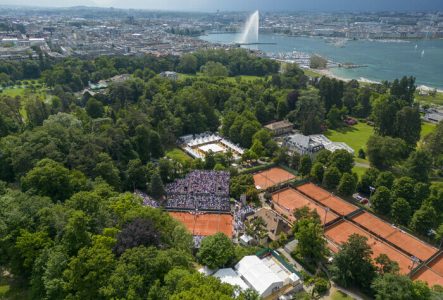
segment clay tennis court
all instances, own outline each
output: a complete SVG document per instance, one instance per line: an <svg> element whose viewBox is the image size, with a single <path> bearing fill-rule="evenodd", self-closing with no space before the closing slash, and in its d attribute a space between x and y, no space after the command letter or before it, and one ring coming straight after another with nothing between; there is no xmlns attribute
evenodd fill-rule
<svg viewBox="0 0 443 300"><path fill-rule="evenodd" d="M344 200L334 196L327 191L311 183L307 183L296 188L303 193L309 197L321 203L325 206L329 208L342 216L347 215L352 212L358 209L358 207L349 203Z"/></svg>
<svg viewBox="0 0 443 300"><path fill-rule="evenodd" d="M429 286L438 285L442 285L443 287L443 277L438 274L431 269L430 269L425 266L415 275L413 279L415 280L419 280L427 282Z"/></svg>
<svg viewBox="0 0 443 300"><path fill-rule="evenodd" d="M187 229L194 235L208 236L220 232L225 233L228 237L232 237L233 233L233 217L229 214L214 214L208 213L195 215L188 212L169 212L170 215L175 219L184 224Z"/></svg>
<svg viewBox="0 0 443 300"><path fill-rule="evenodd" d="M296 178L296 176L279 167L274 167L267 170L261 171L253 175L254 181L256 187L259 187L259 189L266 189L270 187L287 181Z"/></svg>
<svg viewBox="0 0 443 300"><path fill-rule="evenodd" d="M391 260L396 261L399 265L400 273L404 274L408 274L410 272L412 265L412 261L409 257L392 247L371 235L366 231L360 228L354 224L348 221L342 221L326 229L325 233L326 237L332 241L337 244L341 244L347 241L350 235L355 233L368 238L367 243L371 248L373 252L372 256L374 259L381 254L386 254Z"/></svg>
<svg viewBox="0 0 443 300"><path fill-rule="evenodd" d="M433 271L442 276L443 276L443 255L439 255L438 257L431 261L428 265L428 267L432 269Z"/></svg>
<svg viewBox="0 0 443 300"><path fill-rule="evenodd" d="M314 200L321 201L331 196L331 193L311 183L307 183L297 187L297 189Z"/></svg>
<svg viewBox="0 0 443 300"><path fill-rule="evenodd" d="M428 282L429 286L437 285L435 284L443 285L443 255L440 254L439 256L434 259L426 266L422 267L420 271L414 276L414 280L422 280Z"/></svg>
<svg viewBox="0 0 443 300"><path fill-rule="evenodd" d="M288 188L275 193L272 196L272 200L274 203L274 207L279 213L283 214L288 217L291 221L295 221L293 214L294 210L307 206L311 210L315 209L319 215L321 221L323 225L326 216L326 223L335 219L338 217L336 214L331 211L327 212L325 208L319 205L305 196L299 192L290 188Z"/></svg>
<svg viewBox="0 0 443 300"><path fill-rule="evenodd" d="M416 257L423 261L427 260L429 258L439 250L402 231L398 228L392 226L388 223L369 213L365 212L352 218L352 220L361 225L365 228L373 232L377 235L381 237L394 244L403 250ZM443 265L442 270L443 272Z"/></svg>

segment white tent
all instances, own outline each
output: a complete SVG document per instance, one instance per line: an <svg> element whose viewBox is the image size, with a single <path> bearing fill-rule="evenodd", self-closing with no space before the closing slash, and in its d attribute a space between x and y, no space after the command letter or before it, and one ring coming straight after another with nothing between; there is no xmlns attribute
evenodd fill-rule
<svg viewBox="0 0 443 300"><path fill-rule="evenodd" d="M219 278L222 282L238 286L244 291L248 289L249 287L235 271L231 268L223 268L225 269L220 269L212 276Z"/></svg>
<svg viewBox="0 0 443 300"><path fill-rule="evenodd" d="M250 256L245 256L235 267L239 275L255 290L259 293L260 297L266 297L283 287L284 281L273 271L258 257L254 255Z"/></svg>

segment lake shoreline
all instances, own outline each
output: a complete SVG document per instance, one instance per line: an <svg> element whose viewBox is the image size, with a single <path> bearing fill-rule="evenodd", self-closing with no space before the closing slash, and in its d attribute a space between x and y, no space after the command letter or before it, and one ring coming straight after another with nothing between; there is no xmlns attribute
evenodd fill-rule
<svg viewBox="0 0 443 300"><path fill-rule="evenodd" d="M382 82L380 81L372 80L365 78L362 77L358 78L347 78L334 74L331 68L325 69L315 69L309 68L308 70L330 78L332 78L346 82L348 82L352 80L356 80L360 83L371 84L379 84ZM431 87L424 85L417 85L417 90L427 91L431 91L435 90L440 93L443 93L443 89L440 89Z"/></svg>
<svg viewBox="0 0 443 300"><path fill-rule="evenodd" d="M426 90L428 86L432 90L436 87L439 91L443 91L443 40L439 39L433 40L417 40L406 42L367 40L348 41L342 45L338 45L328 42L321 38L311 37L292 37L269 33L259 35L259 43L273 43L246 47L254 51L259 51L269 57L283 61L294 60L298 54L317 54L339 64L350 63L357 66L366 66L361 68L352 68L348 69L331 66L329 70L323 71L325 75L347 81L353 79L363 82L380 82L384 80L392 81L403 76L413 76L417 79L416 84ZM234 34L213 34L199 37L202 39L213 43L229 45L238 37ZM303 65L307 66L310 64L304 61Z"/></svg>

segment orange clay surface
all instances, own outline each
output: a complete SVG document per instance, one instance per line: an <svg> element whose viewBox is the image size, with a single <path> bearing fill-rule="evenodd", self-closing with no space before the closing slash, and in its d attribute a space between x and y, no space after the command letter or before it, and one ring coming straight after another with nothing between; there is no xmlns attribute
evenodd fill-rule
<svg viewBox="0 0 443 300"><path fill-rule="evenodd" d="M368 245L370 246L373 252L372 256L374 259L381 254L386 254L391 260L396 261L399 265L400 273L404 274L408 274L410 272L412 265L412 261L409 257L392 247L371 235L369 233L348 221L342 221L326 229L325 233L326 237L335 243L340 244L344 243L348 240L349 236L353 234L357 234L366 237Z"/></svg>
<svg viewBox="0 0 443 300"><path fill-rule="evenodd" d="M367 212L363 213L358 215L353 218L353 221L361 225L365 228L371 231L377 235L396 245L404 251L418 258L423 261L427 260L429 258L439 250L404 232L399 229L392 226L388 223ZM443 265L442 267L442 275L443 273Z"/></svg>
<svg viewBox="0 0 443 300"><path fill-rule="evenodd" d="M344 200L334 196L327 191L311 183L309 183L297 187L297 191L298 190L306 195L311 198L319 202L321 202L324 206L328 207L335 212L343 216L348 214L358 209L358 207Z"/></svg>
<svg viewBox="0 0 443 300"><path fill-rule="evenodd" d="M274 167L267 170L261 171L253 175L255 186L259 186L261 190L262 189L266 189L270 187L278 184L295 178L296 176L279 167Z"/></svg>
<svg viewBox="0 0 443 300"><path fill-rule="evenodd" d="M326 209L295 190L290 188L279 191L271 196L274 203L274 207L279 213L283 214L288 217L292 221L296 220L293 215L294 210L307 206L311 210L315 209L319 215L323 225L326 215L326 223L335 219L338 217L336 214L331 211L326 212Z"/></svg>
<svg viewBox="0 0 443 300"><path fill-rule="evenodd" d="M443 287L443 277L438 274L431 269L427 268L428 267L424 267L419 271L415 277L414 275L414 280L419 280L427 282L429 286L438 285L442 285Z"/></svg>
<svg viewBox="0 0 443 300"><path fill-rule="evenodd" d="M233 219L232 215L228 214L215 214L211 213L199 214L192 214L188 212L169 212L170 215L175 219L184 224L187 229L194 235L198 235L205 236L212 235L216 233L221 232L225 234L229 237L232 237L233 233Z"/></svg>

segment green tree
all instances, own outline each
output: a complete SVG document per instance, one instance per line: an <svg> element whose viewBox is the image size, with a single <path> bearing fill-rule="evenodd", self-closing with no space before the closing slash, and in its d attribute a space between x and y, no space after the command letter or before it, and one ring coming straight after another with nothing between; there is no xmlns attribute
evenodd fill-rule
<svg viewBox="0 0 443 300"><path fill-rule="evenodd" d="M358 186L359 191L369 195L370 193L370 187L375 187L375 185L379 172L377 169L373 168L368 168L365 172L361 178L359 183Z"/></svg>
<svg viewBox="0 0 443 300"><path fill-rule="evenodd" d="M372 166L381 169L385 169L390 167L404 158L407 152L407 148L405 142L401 139L389 137L384 137L376 135L372 135L369 139L367 143L367 152L368 158Z"/></svg>
<svg viewBox="0 0 443 300"><path fill-rule="evenodd" d="M367 243L367 238L357 234L353 234L349 237L348 241L344 243L339 251L335 256L331 269L332 276L335 281L345 287L349 287L356 286L368 292L371 283L375 276L375 268L372 263L371 257L372 251L370 247Z"/></svg>
<svg viewBox="0 0 443 300"><path fill-rule="evenodd" d="M22 229L19 236L17 238L15 245L15 250L17 251L20 258L23 269L30 273L32 269L34 263L42 251L46 248L51 247L53 243L46 232L40 231L33 233Z"/></svg>
<svg viewBox="0 0 443 300"><path fill-rule="evenodd" d="M434 208L429 205L425 204L423 204L421 208L414 213L410 223L410 227L415 231L423 235L428 235L430 230L434 228L434 227L437 223L438 219L437 218L437 214Z"/></svg>
<svg viewBox="0 0 443 300"><path fill-rule="evenodd" d="M371 286L375 293L375 298L378 300L403 300L414 299L413 295L412 286L412 281L408 277L391 273L387 273L382 276L376 278Z"/></svg>
<svg viewBox="0 0 443 300"><path fill-rule="evenodd" d="M380 255L376 257L374 261L378 270L378 273L382 275L387 273L398 274L399 270L399 266L397 262L393 261L385 254L380 254Z"/></svg>
<svg viewBox="0 0 443 300"><path fill-rule="evenodd" d="M341 127L344 125L343 120L344 115L345 117L346 112L346 108L339 109L334 105L327 114L327 121L328 127L332 129L336 129Z"/></svg>
<svg viewBox="0 0 443 300"><path fill-rule="evenodd" d="M407 225L408 225L411 218L412 211L410 205L406 200L402 198L398 198L392 205L391 210L391 215L393 220L396 224Z"/></svg>
<svg viewBox="0 0 443 300"><path fill-rule="evenodd" d="M50 197L55 201L59 200L63 201L72 195L73 191L71 184L71 179L69 170L65 168L62 164L56 162L50 159L43 159L37 163L35 167L24 176L21 181L23 190L33 190L36 194Z"/></svg>
<svg viewBox="0 0 443 300"><path fill-rule="evenodd" d="M225 77L229 75L228 69L220 63L218 62L209 61L204 65L200 69L203 74L210 77Z"/></svg>
<svg viewBox="0 0 443 300"><path fill-rule="evenodd" d="M298 171L304 176L306 176L310 174L311 169L312 165L312 161L309 155L302 155L300 161L300 163Z"/></svg>
<svg viewBox="0 0 443 300"><path fill-rule="evenodd" d="M296 109L288 115L289 120L297 124L301 130L303 134L307 135L312 134L320 133L322 128L325 112L323 104L320 99L319 93L315 90L311 89L311 90L302 91L299 100L296 105Z"/></svg>
<svg viewBox="0 0 443 300"><path fill-rule="evenodd" d="M65 287L69 297L73 299L104 299L102 288L107 285L109 278L115 268L116 261L114 255L109 247L105 244L96 239L91 247L85 247L80 250L77 256L72 257L69 262L67 268L63 273L63 277L66 282Z"/></svg>
<svg viewBox="0 0 443 300"><path fill-rule="evenodd" d="M177 69L181 72L190 74L194 74L197 70L198 66L198 62L196 57L192 54L184 54L180 59L179 65L178 65Z"/></svg>
<svg viewBox="0 0 443 300"><path fill-rule="evenodd" d="M135 160L130 160L128 163L126 172L127 186L133 189L140 189L145 190L147 186L146 187L147 179L147 169L142 163L140 159L133 159Z"/></svg>
<svg viewBox="0 0 443 300"><path fill-rule="evenodd" d="M94 98L90 98L87 102L85 108L88 115L92 118L99 118L103 116L104 112L104 110L102 102L99 101Z"/></svg>
<svg viewBox="0 0 443 300"><path fill-rule="evenodd" d="M334 166L327 168L324 174L323 181L324 185L328 188L331 189L335 189L340 182L341 176L341 174L338 168Z"/></svg>
<svg viewBox="0 0 443 300"><path fill-rule="evenodd" d="M62 239L62 243L65 247L69 255L75 255L81 248L89 245L91 241L91 235L90 231L89 224L92 220L82 211L74 211L69 218L67 223L64 229L64 233Z"/></svg>
<svg viewBox="0 0 443 300"><path fill-rule="evenodd" d="M322 183L325 170L324 171L324 166L322 163L318 162L317 162L312 166L310 176L314 181L318 183Z"/></svg>
<svg viewBox="0 0 443 300"><path fill-rule="evenodd" d="M326 68L327 64L327 60L322 57L317 55L312 55L310 59L310 68L317 69L322 69Z"/></svg>
<svg viewBox="0 0 443 300"><path fill-rule="evenodd" d="M394 182L392 189L393 196L396 198L403 198L408 201L411 207L411 208L415 210L419 208L420 206L419 202L415 201L417 200L415 194L415 182L412 178L408 177L402 177L395 179Z"/></svg>
<svg viewBox="0 0 443 300"><path fill-rule="evenodd" d="M391 210L392 200L392 196L391 192L388 188L384 187L378 187L375 192L370 199L371 205L372 208L378 213L379 213L383 215L389 215Z"/></svg>
<svg viewBox="0 0 443 300"><path fill-rule="evenodd" d="M376 181L375 182L375 187L379 187L383 186L389 189L391 189L393 185L395 178L394 174L393 173L389 171L384 171L386 172L381 172L378 176Z"/></svg>
<svg viewBox="0 0 443 300"><path fill-rule="evenodd" d="M319 222L315 219L311 218L303 218L299 220L298 219L296 228L295 235L298 241L296 249L297 254L302 256L309 264L317 264L321 263L325 259L327 252L326 241L323 235L323 228Z"/></svg>
<svg viewBox="0 0 443 300"><path fill-rule="evenodd" d="M352 169L354 165L354 156L347 151L342 149L334 151L330 156L329 159L329 166L334 166L338 168L340 172L345 173L351 173Z"/></svg>
<svg viewBox="0 0 443 300"><path fill-rule="evenodd" d="M255 140L252 145L250 150L255 153L258 157L263 157L265 153L265 149L263 145L260 140Z"/></svg>
<svg viewBox="0 0 443 300"><path fill-rule="evenodd" d="M218 233L207 237L202 240L201 246L197 254L197 258L199 262L207 266L212 269L218 268L224 266L231 261L234 256L234 247L231 240L227 236L222 233Z"/></svg>
<svg viewBox="0 0 443 300"><path fill-rule="evenodd" d="M416 180L416 181L427 182L429 181L429 177L432 170L432 158L428 152L422 150L418 150L411 153L406 162L405 165L406 172L408 176Z"/></svg>
<svg viewBox="0 0 443 300"><path fill-rule="evenodd" d="M154 199L160 199L165 195L165 191L162 180L160 176L156 171L151 177L150 183L151 181L150 188L150 193Z"/></svg>
<svg viewBox="0 0 443 300"><path fill-rule="evenodd" d="M395 136L400 138L404 140L410 147L415 148L416 145L420 138L421 128L421 119L418 107L409 107L407 106L398 111L396 115L395 124L396 128L396 132Z"/></svg>
<svg viewBox="0 0 443 300"><path fill-rule="evenodd" d="M101 153L98 158L98 162L94 168L93 171L94 176L103 178L108 184L117 189L121 188L120 187L120 178L119 171L115 165L112 159L109 155L105 153Z"/></svg>
<svg viewBox="0 0 443 300"><path fill-rule="evenodd" d="M340 182L337 188L337 189L339 193L340 194L344 196L349 196L353 194L356 190L357 186L357 180L355 176L349 173L343 173L342 178L341 176Z"/></svg>

